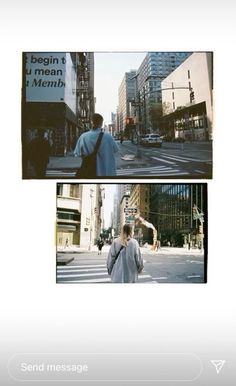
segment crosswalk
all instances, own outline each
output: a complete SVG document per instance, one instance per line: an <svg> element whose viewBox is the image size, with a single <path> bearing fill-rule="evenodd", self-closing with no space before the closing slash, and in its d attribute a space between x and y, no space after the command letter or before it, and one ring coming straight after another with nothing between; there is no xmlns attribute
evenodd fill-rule
<svg viewBox="0 0 236 386"><path fill-rule="evenodd" d="M181 169L182 167L187 166L190 162L194 164L203 163L206 165L212 165L212 159L201 159L192 157L185 155L181 156L177 155L170 155L169 153L161 152L154 155L150 152L149 158L153 164L145 167L117 168L117 176L157 176L166 176L170 177L187 176L191 174L188 170ZM76 170L74 169L69 169L65 170L59 169L48 169L46 172L46 178L75 178ZM191 170L198 174L203 174L206 172L200 168Z"/></svg>
<svg viewBox="0 0 236 386"><path fill-rule="evenodd" d="M74 178L76 173L76 170L72 169L73 170L69 170L53 169L48 169L46 172L46 177L49 178Z"/></svg>
<svg viewBox="0 0 236 386"><path fill-rule="evenodd" d="M69 284L78 283L111 283L111 279L107 272L106 264L93 264L89 265L81 264L82 265L77 265L57 266L57 283ZM156 281L149 275L144 270L139 276L138 283L156 283Z"/></svg>
<svg viewBox="0 0 236 386"><path fill-rule="evenodd" d="M159 155L161 155L161 158L159 158L155 156L151 156L152 159L155 159L162 162L167 162L172 164L176 164L176 162L184 163L193 162L200 162L211 164L213 160L209 159L201 159L188 156L184 155L179 156L177 155L171 155L168 153L163 152Z"/></svg>
<svg viewBox="0 0 236 386"><path fill-rule="evenodd" d="M149 175L162 176L160 175L168 176L172 176L189 175L189 171L181 171L178 169L168 166L148 166L150 167L140 168L119 169L117 171L117 176L138 175L145 176Z"/></svg>

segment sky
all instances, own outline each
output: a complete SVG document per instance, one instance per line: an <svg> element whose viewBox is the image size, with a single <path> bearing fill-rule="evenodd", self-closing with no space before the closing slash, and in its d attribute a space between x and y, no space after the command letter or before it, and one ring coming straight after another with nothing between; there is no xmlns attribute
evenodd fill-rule
<svg viewBox="0 0 236 386"><path fill-rule="evenodd" d="M108 228L111 224L111 213L113 212L114 208L114 196L117 186L116 184L104 184L105 191L104 208L104 216L105 228Z"/></svg>
<svg viewBox="0 0 236 386"><path fill-rule="evenodd" d="M95 106L95 111L104 117L104 124L108 124L111 123L111 112L115 113L118 105L118 89L124 77L125 72L132 70L137 70L141 64L147 52L95 52L94 57L95 74L94 81L96 103Z"/></svg>

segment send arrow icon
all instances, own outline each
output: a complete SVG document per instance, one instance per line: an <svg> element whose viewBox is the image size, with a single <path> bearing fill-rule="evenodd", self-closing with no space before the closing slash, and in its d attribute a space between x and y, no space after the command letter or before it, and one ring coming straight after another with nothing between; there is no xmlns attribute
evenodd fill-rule
<svg viewBox="0 0 236 386"><path fill-rule="evenodd" d="M226 361L224 360L211 360L212 365L215 367L217 374L219 374L223 367Z"/></svg>

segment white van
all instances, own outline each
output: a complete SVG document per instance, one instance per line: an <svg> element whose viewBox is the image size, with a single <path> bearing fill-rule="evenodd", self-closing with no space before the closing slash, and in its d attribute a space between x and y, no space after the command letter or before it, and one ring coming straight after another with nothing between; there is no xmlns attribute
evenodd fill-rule
<svg viewBox="0 0 236 386"><path fill-rule="evenodd" d="M154 146L161 147L162 145L162 138L157 134L148 134L144 136L143 136L141 140L141 144L148 146Z"/></svg>

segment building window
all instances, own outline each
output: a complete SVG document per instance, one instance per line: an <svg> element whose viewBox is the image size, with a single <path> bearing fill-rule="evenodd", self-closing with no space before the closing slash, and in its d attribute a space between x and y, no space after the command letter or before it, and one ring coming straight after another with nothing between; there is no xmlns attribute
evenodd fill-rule
<svg viewBox="0 0 236 386"><path fill-rule="evenodd" d="M174 101L174 92L172 92L172 98Z"/></svg>
<svg viewBox="0 0 236 386"><path fill-rule="evenodd" d="M189 82L189 90L191 90L192 86L191 87L191 82Z"/></svg>
<svg viewBox="0 0 236 386"><path fill-rule="evenodd" d="M57 184L57 196L62 196L63 192L63 184Z"/></svg>
<svg viewBox="0 0 236 386"><path fill-rule="evenodd" d="M188 79L190 79L190 70L188 70Z"/></svg>
<svg viewBox="0 0 236 386"><path fill-rule="evenodd" d="M73 197L78 198L79 196L79 185L77 184L71 184L70 187L70 197Z"/></svg>
<svg viewBox="0 0 236 386"><path fill-rule="evenodd" d="M173 102L173 110L175 110L175 102Z"/></svg>

